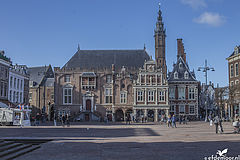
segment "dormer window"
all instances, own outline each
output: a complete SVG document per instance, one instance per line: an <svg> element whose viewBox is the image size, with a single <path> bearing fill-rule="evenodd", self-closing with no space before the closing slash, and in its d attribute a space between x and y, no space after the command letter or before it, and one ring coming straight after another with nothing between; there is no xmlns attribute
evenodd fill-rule
<svg viewBox="0 0 240 160"><path fill-rule="evenodd" d="M174 79L178 79L178 74L176 70L174 74Z"/></svg>
<svg viewBox="0 0 240 160"><path fill-rule="evenodd" d="M235 47L235 54L238 54L238 47Z"/></svg>
<svg viewBox="0 0 240 160"><path fill-rule="evenodd" d="M188 72L185 72L184 74L184 78L187 79L189 78L189 76Z"/></svg>
<svg viewBox="0 0 240 160"><path fill-rule="evenodd" d="M179 65L179 69L182 69L183 67L183 65L180 61Z"/></svg>

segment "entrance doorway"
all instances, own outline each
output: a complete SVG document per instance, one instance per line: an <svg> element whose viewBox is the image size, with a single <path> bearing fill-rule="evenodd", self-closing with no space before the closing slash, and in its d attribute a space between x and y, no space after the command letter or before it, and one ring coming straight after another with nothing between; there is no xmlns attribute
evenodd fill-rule
<svg viewBox="0 0 240 160"><path fill-rule="evenodd" d="M116 121L124 121L124 118L123 111L120 109L116 111Z"/></svg>
<svg viewBox="0 0 240 160"><path fill-rule="evenodd" d="M87 111L91 111L91 100L87 99L89 100L86 100L86 109Z"/></svg>
<svg viewBox="0 0 240 160"><path fill-rule="evenodd" d="M155 111L152 110L148 111L148 122L154 122L154 112Z"/></svg>
<svg viewBox="0 0 240 160"><path fill-rule="evenodd" d="M89 114L85 114L85 121L89 121Z"/></svg>

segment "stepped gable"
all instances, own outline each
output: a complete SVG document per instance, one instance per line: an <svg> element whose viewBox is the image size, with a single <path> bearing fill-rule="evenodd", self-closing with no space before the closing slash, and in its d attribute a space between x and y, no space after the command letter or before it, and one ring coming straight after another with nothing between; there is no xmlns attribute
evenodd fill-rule
<svg viewBox="0 0 240 160"><path fill-rule="evenodd" d="M179 57L176 63L175 65L174 63L174 67L172 71L173 72L169 72L169 76L168 80L169 82L176 81L176 82L183 81L197 81L195 77L195 76L194 72L192 72L190 71L188 66L187 63L185 63L182 57ZM174 77L174 73L177 72L178 74L178 78L175 79ZM189 76L187 77L189 78L185 79L184 74L187 72ZM181 63L181 68L180 66Z"/></svg>
<svg viewBox="0 0 240 160"><path fill-rule="evenodd" d="M124 66L124 67L129 68L134 67L138 68L142 67L145 61L145 60L149 60L150 58L148 54L145 50L78 50L73 56L63 67L72 68L80 67L81 68L102 68L106 67L111 68L114 63L116 68Z"/></svg>

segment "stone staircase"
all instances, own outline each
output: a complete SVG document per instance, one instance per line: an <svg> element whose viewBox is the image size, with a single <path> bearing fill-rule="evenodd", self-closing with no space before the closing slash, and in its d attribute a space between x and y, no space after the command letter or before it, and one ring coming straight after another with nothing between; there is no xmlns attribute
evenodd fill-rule
<svg viewBox="0 0 240 160"><path fill-rule="evenodd" d="M3 160L8 160L16 158L22 155L30 152L41 147L40 144L50 140L32 139L0 139L0 159Z"/></svg>

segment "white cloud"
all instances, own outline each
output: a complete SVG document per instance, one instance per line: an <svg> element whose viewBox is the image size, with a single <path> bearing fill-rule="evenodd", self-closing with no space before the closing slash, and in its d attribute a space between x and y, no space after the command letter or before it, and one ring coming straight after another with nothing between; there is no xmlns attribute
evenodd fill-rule
<svg viewBox="0 0 240 160"><path fill-rule="evenodd" d="M219 13L215 12L217 13L209 12L205 12L198 17L199 18L194 18L193 21L194 22L201 24L206 24L211 27L216 27L220 26L224 23L226 22L226 17L222 16L224 15L219 15Z"/></svg>
<svg viewBox="0 0 240 160"><path fill-rule="evenodd" d="M207 7L207 3L206 5L205 0L180 0L181 2L181 3L185 4L189 4L193 9L197 9L199 7Z"/></svg>

